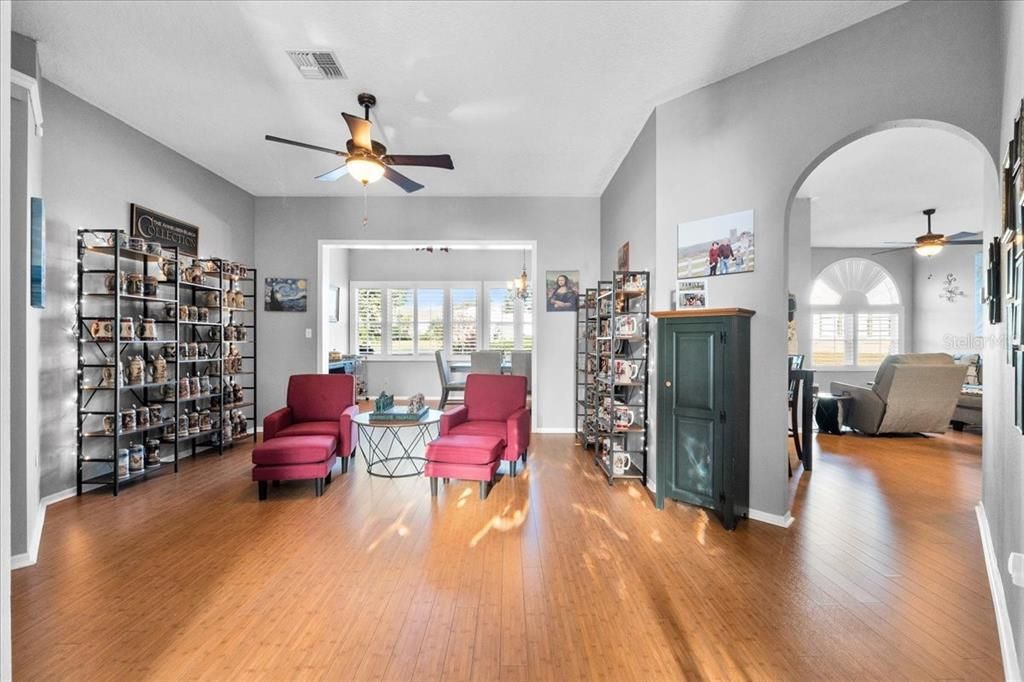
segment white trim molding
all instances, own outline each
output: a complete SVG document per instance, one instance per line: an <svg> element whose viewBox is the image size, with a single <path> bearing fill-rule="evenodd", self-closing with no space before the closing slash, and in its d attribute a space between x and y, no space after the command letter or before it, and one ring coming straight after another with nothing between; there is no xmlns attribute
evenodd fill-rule
<svg viewBox="0 0 1024 682"><path fill-rule="evenodd" d="M575 434L576 430L572 428L556 427L541 427L532 429L532 433L539 434Z"/></svg>
<svg viewBox="0 0 1024 682"><path fill-rule="evenodd" d="M789 528L795 521L795 517L788 511L783 515L774 514L751 508L748 511L748 519L777 526L784 528Z"/></svg>
<svg viewBox="0 0 1024 682"><path fill-rule="evenodd" d="M35 129L35 133L37 137L43 137L43 115L38 83L37 79L27 75L17 70L11 69L11 84L26 90L28 94L28 99L33 113Z"/></svg>
<svg viewBox="0 0 1024 682"><path fill-rule="evenodd" d="M45 521L46 509L49 505L75 496L76 488L69 488L41 499L36 517L36 524L29 535L29 546L27 552L11 556L11 569L19 569L34 565L37 561L43 527Z"/></svg>
<svg viewBox="0 0 1024 682"><path fill-rule="evenodd" d="M975 508L995 614L1005 680L1016 682L1022 680L1005 593L986 512L983 503L979 502Z"/></svg>

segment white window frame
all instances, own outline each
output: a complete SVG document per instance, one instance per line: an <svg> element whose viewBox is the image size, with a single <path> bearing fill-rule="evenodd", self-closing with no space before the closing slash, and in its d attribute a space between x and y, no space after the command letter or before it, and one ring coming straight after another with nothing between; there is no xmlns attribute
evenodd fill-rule
<svg viewBox="0 0 1024 682"><path fill-rule="evenodd" d="M509 283L505 281L484 281L483 286L483 326L484 334L482 340L483 349L490 349L490 330L491 322L489 293L490 289L499 289L510 290ZM514 303L513 312L513 350L523 350L523 328L526 317L523 300L517 298ZM532 281L529 286L535 308L537 303ZM533 324L532 312L529 321Z"/></svg>
<svg viewBox="0 0 1024 682"><path fill-rule="evenodd" d="M378 289L382 290L381 333L381 354L363 355L364 359L370 361L418 361L433 360L434 350L421 352L418 347L419 342L417 333L419 317L417 289L443 289L443 314L444 336L443 351L446 357L452 358L451 323L451 289L474 289L477 293L477 340L481 339L484 328L482 311L484 292L480 281L387 281L360 281L352 280L350 284L350 348L358 350L358 316L356 292L360 289ZM395 289L413 289L413 352L394 354L391 350L391 292Z"/></svg>

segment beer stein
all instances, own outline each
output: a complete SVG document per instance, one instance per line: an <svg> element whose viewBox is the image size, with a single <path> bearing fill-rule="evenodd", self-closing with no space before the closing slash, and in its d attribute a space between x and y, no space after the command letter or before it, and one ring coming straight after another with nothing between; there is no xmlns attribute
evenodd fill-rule
<svg viewBox="0 0 1024 682"><path fill-rule="evenodd" d="M138 334L141 340L157 340L157 333L156 322L154 318L140 318L140 322Z"/></svg>
<svg viewBox="0 0 1024 682"><path fill-rule="evenodd" d="M115 232L108 235L106 243L111 247L119 246L123 248L128 246L128 236L122 232Z"/></svg>
<svg viewBox="0 0 1024 682"><path fill-rule="evenodd" d="M210 410L202 410L199 414L199 427L200 431L207 431L211 430L212 424L211 419L211 415Z"/></svg>
<svg viewBox="0 0 1024 682"><path fill-rule="evenodd" d="M203 359L208 358L209 354L209 350L208 346L204 343L200 343L197 348L198 358Z"/></svg>
<svg viewBox="0 0 1024 682"><path fill-rule="evenodd" d="M178 307L173 303L166 303L164 306L164 314L167 319L172 321L177 318L178 311Z"/></svg>
<svg viewBox="0 0 1024 682"><path fill-rule="evenodd" d="M130 237L128 240L128 248L131 250L141 252L145 252L146 243L144 239L136 237Z"/></svg>
<svg viewBox="0 0 1024 682"><path fill-rule="evenodd" d="M113 435L116 430L117 417L114 415L105 415L103 418L103 430L105 434L109 435Z"/></svg>
<svg viewBox="0 0 1024 682"><path fill-rule="evenodd" d="M150 415L150 424L155 426L163 423L162 410L162 406L159 404L150 404L148 408Z"/></svg>
<svg viewBox="0 0 1024 682"><path fill-rule="evenodd" d="M221 327L215 326L210 328L207 335L210 341L219 341L221 337Z"/></svg>
<svg viewBox="0 0 1024 682"><path fill-rule="evenodd" d="M94 340L99 341L109 341L113 340L113 331L114 321L109 318L102 318L91 321L90 329L90 333Z"/></svg>
<svg viewBox="0 0 1024 682"><path fill-rule="evenodd" d="M142 296L144 292L143 287L144 278L142 274L138 273L131 273L127 275L125 289L125 294L132 296Z"/></svg>
<svg viewBox="0 0 1024 682"><path fill-rule="evenodd" d="M188 314L187 321L193 322L197 322L199 319L199 308L196 306L187 306Z"/></svg>
<svg viewBox="0 0 1024 682"><path fill-rule="evenodd" d="M177 385L174 381L170 383L166 384L161 388L161 394L164 400L168 402L174 401L177 391Z"/></svg>
<svg viewBox="0 0 1024 682"><path fill-rule="evenodd" d="M205 299L205 305L211 308L215 308L220 306L220 292L207 292Z"/></svg>
<svg viewBox="0 0 1024 682"><path fill-rule="evenodd" d="M179 357L183 360L190 360L188 344L189 343L183 342L179 344L178 353Z"/></svg>
<svg viewBox="0 0 1024 682"><path fill-rule="evenodd" d="M149 255L160 256L162 255L162 247L160 243L156 242L145 242L145 250Z"/></svg>
<svg viewBox="0 0 1024 682"><path fill-rule="evenodd" d="M136 427L136 412L134 408L127 408L122 410L121 417L122 431L134 431Z"/></svg>
<svg viewBox="0 0 1024 682"><path fill-rule="evenodd" d="M189 377L187 376L179 379L178 384L178 398L183 400L190 398L190 389L191 383Z"/></svg>
<svg viewBox="0 0 1024 682"><path fill-rule="evenodd" d="M201 395L200 384L199 376L195 376L190 378L189 390L191 397L197 397Z"/></svg>
<svg viewBox="0 0 1024 682"><path fill-rule="evenodd" d="M106 365L101 370L101 379L99 385L103 387L115 387L116 383L115 379L116 373L116 368L112 365Z"/></svg>
<svg viewBox="0 0 1024 682"><path fill-rule="evenodd" d="M199 344L196 342L189 342L188 345L188 357L194 360L199 358Z"/></svg>
<svg viewBox="0 0 1024 682"><path fill-rule="evenodd" d="M160 259L159 268L161 281L170 281L174 274L175 264L173 261Z"/></svg>
<svg viewBox="0 0 1024 682"><path fill-rule="evenodd" d="M173 442L176 437L176 423L172 421L165 425L162 434L161 439L165 442Z"/></svg>
<svg viewBox="0 0 1024 682"><path fill-rule="evenodd" d="M209 375L202 375L200 378L200 395L209 395L212 391L212 386Z"/></svg>
<svg viewBox="0 0 1024 682"><path fill-rule="evenodd" d="M174 361L177 356L177 345L172 343L163 345L161 351L163 356L169 361Z"/></svg>
<svg viewBox="0 0 1024 682"><path fill-rule="evenodd" d="M129 359L125 366L126 385L135 385L144 383L145 375L145 362L141 356L134 356Z"/></svg>
<svg viewBox="0 0 1024 682"><path fill-rule="evenodd" d="M152 383L159 383L161 384L167 382L168 377L167 368L167 360L161 355L156 355L153 359L149 366L149 369Z"/></svg>
<svg viewBox="0 0 1024 682"><path fill-rule="evenodd" d="M188 414L183 412L178 418L177 425L177 432L178 436L183 437L189 435L189 419Z"/></svg>
<svg viewBox="0 0 1024 682"><path fill-rule="evenodd" d="M150 415L148 407L137 408L134 404L132 407L135 411L136 415L136 425L138 429L148 428L150 420Z"/></svg>
<svg viewBox="0 0 1024 682"><path fill-rule="evenodd" d="M158 297L158 278L154 275L144 276L143 285L143 295L147 297Z"/></svg>
<svg viewBox="0 0 1024 682"><path fill-rule="evenodd" d="M104 284L106 292L113 294L124 290L125 284L125 273L110 273L104 276Z"/></svg>
<svg viewBox="0 0 1024 682"><path fill-rule="evenodd" d="M205 307L199 307L197 311L197 322L209 322L209 308Z"/></svg>
<svg viewBox="0 0 1024 682"><path fill-rule="evenodd" d="M188 321L188 306L183 304L179 306L178 311L178 319L181 321Z"/></svg>
<svg viewBox="0 0 1024 682"><path fill-rule="evenodd" d="M244 398L244 388L239 384L235 384L233 388L233 392L234 396L232 401L237 404L243 402Z"/></svg>
<svg viewBox="0 0 1024 682"><path fill-rule="evenodd" d="M157 439L147 439L145 447L145 466L149 467L154 466L158 466L161 464L160 455L160 441Z"/></svg>
<svg viewBox="0 0 1024 682"><path fill-rule="evenodd" d="M127 478L129 475L129 450L126 448L122 448L117 451L117 475L119 479Z"/></svg>
<svg viewBox="0 0 1024 682"><path fill-rule="evenodd" d="M196 411L192 411L194 412L188 414L188 431L189 435L195 435L200 432L199 419L199 413Z"/></svg>
<svg viewBox="0 0 1024 682"><path fill-rule="evenodd" d="M135 337L134 323L132 317L121 317L120 324L120 340L127 341L133 340Z"/></svg>
<svg viewBox="0 0 1024 682"><path fill-rule="evenodd" d="M129 471L134 472L143 471L145 464L145 455L144 446L141 444L132 443L129 447Z"/></svg>

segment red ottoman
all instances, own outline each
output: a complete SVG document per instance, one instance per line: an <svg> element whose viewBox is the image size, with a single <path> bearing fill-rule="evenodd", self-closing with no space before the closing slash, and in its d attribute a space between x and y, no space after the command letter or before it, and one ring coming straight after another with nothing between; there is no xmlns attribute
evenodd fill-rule
<svg viewBox="0 0 1024 682"><path fill-rule="evenodd" d="M259 500L267 499L267 481L314 479L316 496L322 496L326 484L331 483L331 471L336 458L337 439L333 436L323 435L306 435L277 437L259 444L252 450L252 480L257 481L259 485Z"/></svg>
<svg viewBox="0 0 1024 682"><path fill-rule="evenodd" d="M426 451L426 460L425 475L430 478L432 496L436 497L438 489L438 478L480 481L480 498L485 500L493 483L505 445L504 439L494 436L466 435L450 435L441 437L428 444Z"/></svg>

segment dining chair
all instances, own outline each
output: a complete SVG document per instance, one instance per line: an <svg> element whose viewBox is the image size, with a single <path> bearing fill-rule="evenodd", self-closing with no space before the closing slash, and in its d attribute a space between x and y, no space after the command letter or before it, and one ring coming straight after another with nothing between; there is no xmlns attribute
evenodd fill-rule
<svg viewBox="0 0 1024 682"><path fill-rule="evenodd" d="M436 350L435 356L439 374L442 392L438 408L443 410L447 403L450 392L454 391L465 392L465 381L453 381L451 372L446 358L441 350Z"/></svg>
<svg viewBox="0 0 1024 682"><path fill-rule="evenodd" d="M501 374L502 351L490 350L484 351L475 351L471 353L471 368L470 372L474 374Z"/></svg>
<svg viewBox="0 0 1024 682"><path fill-rule="evenodd" d="M531 351L511 351L511 374L527 377L527 394L532 393L532 374Z"/></svg>

